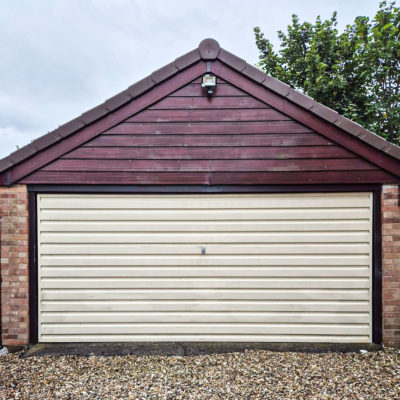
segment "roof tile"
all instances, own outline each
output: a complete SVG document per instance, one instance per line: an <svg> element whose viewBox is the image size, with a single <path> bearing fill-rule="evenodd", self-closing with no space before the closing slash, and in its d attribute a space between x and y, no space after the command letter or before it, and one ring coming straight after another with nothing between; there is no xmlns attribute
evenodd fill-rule
<svg viewBox="0 0 400 400"><path fill-rule="evenodd" d="M260 83L264 82L266 78L266 74L257 68L251 65L246 63L246 65L244 69L241 72L248 77Z"/></svg>
<svg viewBox="0 0 400 400"><path fill-rule="evenodd" d="M288 99L302 107L308 110L312 108L315 104L315 101L311 98L291 88L288 94L286 95L287 99Z"/></svg>
<svg viewBox="0 0 400 400"><path fill-rule="evenodd" d="M174 62L172 62L161 68L155 71L151 74L151 79L156 83L158 83L178 72L179 70L176 66Z"/></svg>
<svg viewBox="0 0 400 400"><path fill-rule="evenodd" d="M291 87L285 83L278 80L268 75L267 75L265 80L263 83L264 86L273 91L285 97L290 93Z"/></svg>
<svg viewBox="0 0 400 400"><path fill-rule="evenodd" d="M104 105L105 104L102 104L89 110L82 114L78 119L82 121L86 124L92 123L94 121L100 118L108 113L108 111Z"/></svg>
<svg viewBox="0 0 400 400"><path fill-rule="evenodd" d="M62 125L58 128L49 134L53 134L62 136L63 137L69 136L71 134L84 127L85 123L84 122L80 120L80 116Z"/></svg>
<svg viewBox="0 0 400 400"><path fill-rule="evenodd" d="M127 89L127 93L134 98L153 87L154 86L154 82L149 75L141 80L136 83L132 85Z"/></svg>
<svg viewBox="0 0 400 400"><path fill-rule="evenodd" d="M14 164L18 162L31 156L36 153L36 150L30 146L28 145L26 146L25 146L16 151L9 156L9 161L10 161Z"/></svg>
<svg viewBox="0 0 400 400"><path fill-rule="evenodd" d="M227 64L236 70L241 71L246 67L246 61L227 51L221 48L218 57L218 59Z"/></svg>
<svg viewBox="0 0 400 400"><path fill-rule="evenodd" d="M340 117L340 116L337 112L326 106L320 103L318 103L314 101L314 106L310 108L310 111L315 114L321 118L326 120L329 122L333 123L337 121Z"/></svg>
<svg viewBox="0 0 400 400"><path fill-rule="evenodd" d="M353 135L357 137L365 131L365 128L364 128L360 125L342 116L338 119L338 120L334 122L335 125Z"/></svg>
<svg viewBox="0 0 400 400"><path fill-rule="evenodd" d="M57 134L53 131L33 141L25 146L21 148L16 150L6 157L0 160L0 172L31 156L32 155L54 143L62 139L62 136Z"/></svg>
<svg viewBox="0 0 400 400"><path fill-rule="evenodd" d="M199 51L199 49L197 48L176 59L175 60L175 66L180 70L188 67L201 59Z"/></svg>
<svg viewBox="0 0 400 400"><path fill-rule="evenodd" d="M198 48L200 53L201 58L205 60L212 60L217 58L220 50L220 46L218 42L216 40L212 39L209 38L204 40L200 43Z"/></svg>
<svg viewBox="0 0 400 400"><path fill-rule="evenodd" d="M387 146L384 150L386 153L398 159L400 159L400 147L392 145L393 146Z"/></svg>
<svg viewBox="0 0 400 400"><path fill-rule="evenodd" d="M104 106L105 106L107 110L111 111L116 109L130 101L133 98L125 91L122 92L112 97L105 101Z"/></svg>
<svg viewBox="0 0 400 400"><path fill-rule="evenodd" d="M384 149L387 146L388 142L383 138L379 136L372 133L372 132L366 130L358 137L361 139L372 146L377 148L380 150Z"/></svg>
<svg viewBox="0 0 400 400"><path fill-rule="evenodd" d="M52 132L49 133L33 141L31 144L34 148L38 150L42 150L44 148L49 146L49 145L59 141L63 138L61 135L55 134Z"/></svg>
<svg viewBox="0 0 400 400"><path fill-rule="evenodd" d="M8 156L0 160L0 171L3 171L13 166L14 164L15 163L11 162L9 158L11 156Z"/></svg>

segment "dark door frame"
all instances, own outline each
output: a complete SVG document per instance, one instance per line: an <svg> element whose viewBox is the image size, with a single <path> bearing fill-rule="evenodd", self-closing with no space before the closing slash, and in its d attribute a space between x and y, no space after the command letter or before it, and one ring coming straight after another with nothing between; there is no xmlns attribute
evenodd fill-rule
<svg viewBox="0 0 400 400"><path fill-rule="evenodd" d="M382 344L382 248L381 225L381 194L382 186L378 184L365 184L321 185L217 185L213 186L193 185L28 185L29 199L29 297L30 343L35 345L38 341L38 266L37 243L37 194L54 193L60 193L113 194L117 193L124 194L205 194L278 193L328 193L351 192L373 192L373 224L372 275L372 342L376 344Z"/></svg>

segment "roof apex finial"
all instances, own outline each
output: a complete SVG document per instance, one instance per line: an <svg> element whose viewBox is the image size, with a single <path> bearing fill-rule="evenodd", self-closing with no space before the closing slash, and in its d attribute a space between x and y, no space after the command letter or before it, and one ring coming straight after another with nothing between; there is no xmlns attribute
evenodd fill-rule
<svg viewBox="0 0 400 400"><path fill-rule="evenodd" d="M198 49L199 49L200 55L202 59L207 60L211 60L216 59L219 53L220 49L220 47L219 43L215 40L211 38L207 38L200 42Z"/></svg>

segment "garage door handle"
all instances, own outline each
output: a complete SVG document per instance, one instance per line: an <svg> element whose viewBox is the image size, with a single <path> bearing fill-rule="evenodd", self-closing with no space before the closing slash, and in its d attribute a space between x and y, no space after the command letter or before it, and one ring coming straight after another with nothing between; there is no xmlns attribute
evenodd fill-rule
<svg viewBox="0 0 400 400"><path fill-rule="evenodd" d="M201 247L201 253L202 255L206 254L206 248L205 247Z"/></svg>

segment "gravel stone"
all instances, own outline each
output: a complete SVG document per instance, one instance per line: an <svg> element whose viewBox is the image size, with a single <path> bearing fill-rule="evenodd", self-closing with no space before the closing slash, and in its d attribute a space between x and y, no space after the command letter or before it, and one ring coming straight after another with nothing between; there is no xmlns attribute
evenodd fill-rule
<svg viewBox="0 0 400 400"><path fill-rule="evenodd" d="M332 353L316 354L312 353L276 352L260 350L248 350L234 353L187 356L137 356L133 355L115 356L35 356L21 359L20 354L10 354L0 357L0 399L44 399L48 400L57 399L150 399L285 399L355 399L359 400L400 399L400 351L395 349L384 349L376 352Z"/></svg>

